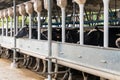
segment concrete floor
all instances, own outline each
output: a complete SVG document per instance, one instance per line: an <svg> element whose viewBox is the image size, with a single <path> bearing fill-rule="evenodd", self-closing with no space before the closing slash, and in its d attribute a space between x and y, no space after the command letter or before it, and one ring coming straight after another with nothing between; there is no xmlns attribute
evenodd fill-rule
<svg viewBox="0 0 120 80"><path fill-rule="evenodd" d="M0 58L0 80L44 80L43 77L42 77L39 75L29 70L20 68L15 69L10 67L11 62L9 60L3 59Z"/></svg>

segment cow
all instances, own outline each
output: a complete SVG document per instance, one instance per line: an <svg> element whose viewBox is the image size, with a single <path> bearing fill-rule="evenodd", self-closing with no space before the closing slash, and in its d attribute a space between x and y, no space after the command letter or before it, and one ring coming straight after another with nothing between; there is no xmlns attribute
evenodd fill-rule
<svg viewBox="0 0 120 80"><path fill-rule="evenodd" d="M15 37L18 38L25 38L23 37L28 38L29 33L29 29L28 24L27 26L20 29L20 32L19 30ZM53 28L52 31L52 40L57 41L61 41L61 31L58 27L58 30L57 28ZM48 38L48 31L47 30L40 33L41 37L41 40L47 40ZM37 39L38 35L38 33L37 29L34 29L33 27L32 32L32 39Z"/></svg>
<svg viewBox="0 0 120 80"><path fill-rule="evenodd" d="M52 40L55 41L61 41L61 28L52 28ZM48 40L48 30L44 30L46 31L41 32L41 40Z"/></svg>
<svg viewBox="0 0 120 80"><path fill-rule="evenodd" d="M86 34L85 35L84 40L84 44L89 45L102 46L103 46L103 31L99 29L97 28L99 27L94 27L96 28L91 30Z"/></svg>
<svg viewBox="0 0 120 80"><path fill-rule="evenodd" d="M25 27L21 28L18 32L15 37L18 38L28 38L29 34L29 29L28 25ZM32 29L32 39L37 39L37 30L36 29Z"/></svg>
<svg viewBox="0 0 120 80"><path fill-rule="evenodd" d="M18 32L15 37L17 38L28 37L29 31L29 27L27 26L22 28L18 31Z"/></svg>
<svg viewBox="0 0 120 80"><path fill-rule="evenodd" d="M77 42L79 39L79 32L78 28L66 28L65 31L65 42L72 43L77 43ZM61 28L52 28L52 40L55 41L61 41L62 39L62 32ZM48 31L46 30L45 32L44 30L41 34L47 38L44 40L47 40L48 35Z"/></svg>
<svg viewBox="0 0 120 80"><path fill-rule="evenodd" d="M79 39L79 29L77 28L74 28L70 29L66 29L65 33L66 31L65 40L65 41L69 43L77 43Z"/></svg>
<svg viewBox="0 0 120 80"><path fill-rule="evenodd" d="M94 27L96 28L91 30L85 35L85 37L84 41L85 39L84 44L89 45L102 46L103 46L104 42L103 40L104 38L104 31L102 29L98 29L98 27ZM108 43L108 47L111 47L115 48L119 46L116 46L118 42L119 38L118 40L115 40L119 37L115 35L118 34L120 31L120 29L119 28L111 27L109 29L108 41L109 39ZM115 42L116 42L116 43L115 44Z"/></svg>

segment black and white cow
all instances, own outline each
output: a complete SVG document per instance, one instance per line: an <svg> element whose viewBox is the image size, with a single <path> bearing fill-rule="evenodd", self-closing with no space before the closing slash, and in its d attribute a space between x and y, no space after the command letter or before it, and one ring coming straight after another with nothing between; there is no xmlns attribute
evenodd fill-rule
<svg viewBox="0 0 120 80"><path fill-rule="evenodd" d="M27 26L22 28L21 28L18 32L15 37L18 38L24 38L22 37L28 38L29 34L29 27ZM32 39L37 39L37 30L36 29L32 29Z"/></svg>
<svg viewBox="0 0 120 80"><path fill-rule="evenodd" d="M66 40L65 41L69 43L77 43L79 40L79 28L73 28L69 29L66 29L66 33L65 38Z"/></svg>
<svg viewBox="0 0 120 80"><path fill-rule="evenodd" d="M99 29L96 27L94 27L96 28L91 30L86 34L85 35L84 44L89 45L102 46L103 46L103 31Z"/></svg>
<svg viewBox="0 0 120 80"><path fill-rule="evenodd" d="M52 28L52 40L55 41L61 41L61 28ZM41 39L43 40L47 40L48 38L48 31L46 30L42 32L41 35Z"/></svg>
<svg viewBox="0 0 120 80"><path fill-rule="evenodd" d="M99 46L103 46L104 42L103 39L104 41L104 31L99 29L96 27L95 29L91 30L85 35L85 39L84 40L86 41L84 41L86 45L92 45ZM110 28L109 29L109 37L108 41L109 39L108 44L109 47L113 47L116 48L117 42L118 44L120 39L116 40L116 39L119 37L115 35L118 34L120 31L120 29L118 28L112 27ZM116 43L115 44L115 42L116 42Z"/></svg>
<svg viewBox="0 0 120 80"><path fill-rule="evenodd" d="M18 32L15 37L17 38L28 37L29 31L29 27L27 26L22 28L18 31Z"/></svg>

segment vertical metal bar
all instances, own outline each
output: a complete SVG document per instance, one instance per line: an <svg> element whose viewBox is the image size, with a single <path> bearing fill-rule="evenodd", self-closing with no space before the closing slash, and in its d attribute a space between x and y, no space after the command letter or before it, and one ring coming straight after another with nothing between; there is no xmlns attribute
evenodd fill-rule
<svg viewBox="0 0 120 80"><path fill-rule="evenodd" d="M52 12L51 7L52 3L51 5L51 0L47 0L48 2L48 57L51 57L52 55L52 20L51 15L52 17L52 13L51 10ZM48 73L50 73L52 68L52 63L51 59L48 59ZM52 80L52 75L50 74L48 74L48 80Z"/></svg>
<svg viewBox="0 0 120 80"><path fill-rule="evenodd" d="M62 14L62 43L66 42L65 41L65 8L61 8Z"/></svg>
<svg viewBox="0 0 120 80"><path fill-rule="evenodd" d="M13 0L14 10L14 34L15 36L16 32L16 2L17 1ZM16 61L16 49L14 49L13 58L13 62L15 65ZM16 37L14 36L14 44L14 48L16 48Z"/></svg>
<svg viewBox="0 0 120 80"><path fill-rule="evenodd" d="M108 24L109 20L108 16L109 18L108 14L109 16L109 11L108 13L109 9L109 0L103 0L104 4L104 47L108 47L108 41L109 43L108 39L109 37L108 36L109 30L108 32L109 29Z"/></svg>
<svg viewBox="0 0 120 80"><path fill-rule="evenodd" d="M80 45L83 45L84 43L84 4L79 4L80 14L80 36L79 34L80 38Z"/></svg>
<svg viewBox="0 0 120 80"><path fill-rule="evenodd" d="M4 18L2 18L2 36L4 36Z"/></svg>
<svg viewBox="0 0 120 80"><path fill-rule="evenodd" d="M6 17L6 36L8 36L8 17Z"/></svg>
<svg viewBox="0 0 120 80"><path fill-rule="evenodd" d="M32 14L29 14L29 39L33 38L32 37Z"/></svg>
<svg viewBox="0 0 120 80"><path fill-rule="evenodd" d="M73 25L75 28L76 24L75 25L76 18L76 5L74 1L73 2Z"/></svg>
<svg viewBox="0 0 120 80"><path fill-rule="evenodd" d="M13 21L12 17L10 17L11 22L10 23L10 36L12 37L13 34L12 33Z"/></svg>
<svg viewBox="0 0 120 80"><path fill-rule="evenodd" d="M22 28L23 28L25 23L24 20L25 16L23 14L22 17Z"/></svg>
<svg viewBox="0 0 120 80"><path fill-rule="evenodd" d="M18 31L18 16L16 16L16 34Z"/></svg>
<svg viewBox="0 0 120 80"><path fill-rule="evenodd" d="M41 26L41 15L39 11L38 13L38 20L37 18L38 22L38 40L40 40L41 36L41 28L40 30Z"/></svg>

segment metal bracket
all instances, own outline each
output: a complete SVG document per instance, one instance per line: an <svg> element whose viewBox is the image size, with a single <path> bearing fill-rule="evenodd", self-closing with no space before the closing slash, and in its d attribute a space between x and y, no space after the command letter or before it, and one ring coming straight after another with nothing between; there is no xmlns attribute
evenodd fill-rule
<svg viewBox="0 0 120 80"><path fill-rule="evenodd" d="M54 75L54 78L57 78L57 74L60 74L65 73L64 77L63 78L67 76L66 73L67 75L69 71L70 74L70 68L69 68L65 71L58 71L58 67L57 58L52 57L48 57L45 59L55 59L55 67L54 72L47 73L45 74Z"/></svg>
<svg viewBox="0 0 120 80"><path fill-rule="evenodd" d="M20 52L20 49L18 48L11 48L11 50L15 50L19 52Z"/></svg>

